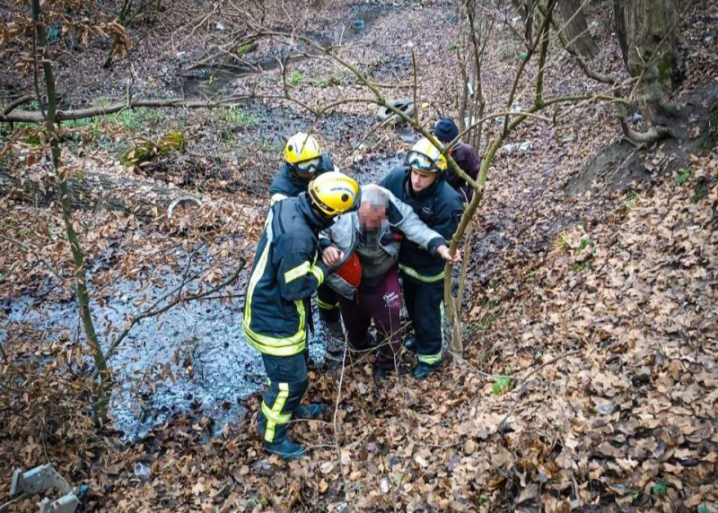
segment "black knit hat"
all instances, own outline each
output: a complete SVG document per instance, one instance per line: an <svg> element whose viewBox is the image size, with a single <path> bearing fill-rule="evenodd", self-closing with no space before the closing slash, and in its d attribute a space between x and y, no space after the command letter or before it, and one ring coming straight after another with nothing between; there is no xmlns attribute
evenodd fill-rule
<svg viewBox="0 0 718 513"><path fill-rule="evenodd" d="M445 144L450 142L454 140L459 134L459 130L457 126L453 120L449 118L443 118L437 122L434 130L434 134L437 139L441 142Z"/></svg>

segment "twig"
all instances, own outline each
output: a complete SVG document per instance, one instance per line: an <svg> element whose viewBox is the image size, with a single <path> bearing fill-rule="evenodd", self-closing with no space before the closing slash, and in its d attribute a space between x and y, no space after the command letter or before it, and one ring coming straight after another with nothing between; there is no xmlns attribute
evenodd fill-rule
<svg viewBox="0 0 718 513"><path fill-rule="evenodd" d="M419 116L419 106L417 98L418 98L418 83L417 85L418 75L416 57L413 48L412 48L411 52L413 68L413 93L414 115L415 124L420 125Z"/></svg>
<svg viewBox="0 0 718 513"><path fill-rule="evenodd" d="M40 262L44 264L47 269L62 283L64 280L54 268L44 259L34 254L32 248L31 248L20 241L16 239L0 234L0 238L16 245L28 252L33 254Z"/></svg>
<svg viewBox="0 0 718 513"><path fill-rule="evenodd" d="M130 332L135 325L144 319L162 314L180 303L202 299L220 290L229 285L236 280L243 269L246 262L244 259L241 259L237 269L230 277L218 285L200 293L183 297L181 296L172 301L163 307L156 310L148 310L134 317L124 331L119 334L106 353L106 359L112 357L118 346Z"/></svg>
<svg viewBox="0 0 718 513"><path fill-rule="evenodd" d="M1 505L0 506L0 513L4 512L9 511L10 507L11 506L17 502L23 500L28 497L27 493L24 492L7 502Z"/></svg>
<svg viewBox="0 0 718 513"><path fill-rule="evenodd" d="M339 442L339 418L338 420L339 405L341 400L341 396L346 365L347 350L349 345L347 340L344 347L344 352L342 362L342 367L337 392L337 396L333 418L334 438L337 455L340 467L340 473L344 482L344 487L345 499L349 502L349 491L345 476L343 471L343 467L341 455L341 450Z"/></svg>
<svg viewBox="0 0 718 513"><path fill-rule="evenodd" d="M7 115L18 107L31 101L36 97L29 94L19 98L11 103L3 110L2 114Z"/></svg>

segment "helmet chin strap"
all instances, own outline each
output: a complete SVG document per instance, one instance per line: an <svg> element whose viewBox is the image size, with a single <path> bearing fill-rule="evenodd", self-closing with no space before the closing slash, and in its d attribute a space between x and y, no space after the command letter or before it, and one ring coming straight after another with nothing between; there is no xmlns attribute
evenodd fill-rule
<svg viewBox="0 0 718 513"><path fill-rule="evenodd" d="M334 221L334 217L326 214L318 208L316 206L313 200L312 201L310 197L310 205L313 212L316 216L322 223L324 225L328 227L332 225Z"/></svg>

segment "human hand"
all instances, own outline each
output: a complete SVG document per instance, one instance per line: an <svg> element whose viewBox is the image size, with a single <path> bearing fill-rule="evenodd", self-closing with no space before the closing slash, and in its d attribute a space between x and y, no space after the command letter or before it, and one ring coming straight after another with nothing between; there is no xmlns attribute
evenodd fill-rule
<svg viewBox="0 0 718 513"><path fill-rule="evenodd" d="M322 260L325 265L329 267L332 267L338 264L344 257L344 253L334 246L329 246L323 250L322 255Z"/></svg>
<svg viewBox="0 0 718 513"><path fill-rule="evenodd" d="M452 256L449 249L446 245L441 245L437 250L437 254L443 259L449 263L456 264L461 262L461 255L459 251L456 251L454 255Z"/></svg>

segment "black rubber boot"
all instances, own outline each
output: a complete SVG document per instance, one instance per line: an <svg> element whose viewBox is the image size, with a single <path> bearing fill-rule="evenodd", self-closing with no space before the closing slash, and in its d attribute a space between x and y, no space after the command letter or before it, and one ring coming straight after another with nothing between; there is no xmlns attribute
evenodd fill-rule
<svg viewBox="0 0 718 513"><path fill-rule="evenodd" d="M293 442L286 438L281 442L277 443L273 443L265 441L264 444L265 450L271 454L279 456L282 460L287 461L297 460L306 455L306 450L299 444Z"/></svg>
<svg viewBox="0 0 718 513"><path fill-rule="evenodd" d="M414 337L409 337L405 339L405 343L404 344L407 349L411 350L415 350L416 345L416 341Z"/></svg>
<svg viewBox="0 0 718 513"><path fill-rule="evenodd" d="M418 380L422 380L429 376L432 373L438 370L441 366L441 362L431 365L421 362L420 361L416 367L413 370L412 374L414 378Z"/></svg>
<svg viewBox="0 0 718 513"><path fill-rule="evenodd" d="M306 406L300 405L298 409L294 412L294 417L300 419L315 419L319 417L324 411L324 406L321 404L311 404Z"/></svg>

